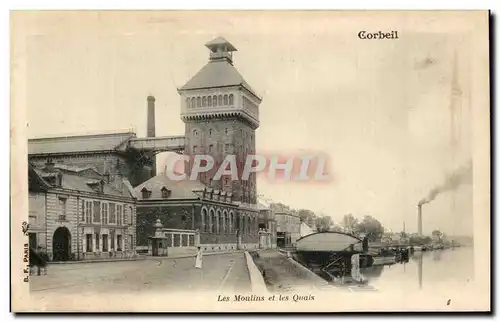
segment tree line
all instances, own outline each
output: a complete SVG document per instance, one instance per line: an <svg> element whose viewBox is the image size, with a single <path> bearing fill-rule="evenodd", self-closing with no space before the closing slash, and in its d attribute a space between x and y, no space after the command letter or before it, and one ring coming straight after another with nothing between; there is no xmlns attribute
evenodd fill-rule
<svg viewBox="0 0 500 322"><path fill-rule="evenodd" d="M380 241L384 235L385 229L381 222L371 215L366 215L359 219L350 214L346 214L339 223L335 223L330 216L312 211L308 209L293 209L287 205L280 203L271 203L270 207L275 212L285 211L299 216L301 221L318 232L325 232L329 231L349 233L358 236L362 235L367 237L369 241ZM399 232L401 238L408 239L410 243L417 244L426 244L431 243L432 239L430 236L410 236L405 232ZM445 237L443 233L435 229L432 233L432 237L441 242Z"/></svg>

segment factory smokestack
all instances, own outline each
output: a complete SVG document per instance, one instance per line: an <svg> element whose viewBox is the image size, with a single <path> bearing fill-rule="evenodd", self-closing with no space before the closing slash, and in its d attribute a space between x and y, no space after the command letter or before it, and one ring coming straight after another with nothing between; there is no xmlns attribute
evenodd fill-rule
<svg viewBox="0 0 500 322"><path fill-rule="evenodd" d="M147 137L155 137L155 97L153 96L148 96L147 99ZM156 157L154 156L152 157L151 158L151 168L150 177L152 177L156 176Z"/></svg>
<svg viewBox="0 0 500 322"><path fill-rule="evenodd" d="M147 137L155 137L155 97L153 96L148 96L147 101L147 110L148 108L147 115Z"/></svg>

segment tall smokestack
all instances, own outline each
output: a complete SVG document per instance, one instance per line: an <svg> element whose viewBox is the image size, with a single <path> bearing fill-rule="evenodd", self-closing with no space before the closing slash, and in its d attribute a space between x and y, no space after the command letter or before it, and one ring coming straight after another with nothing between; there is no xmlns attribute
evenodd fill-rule
<svg viewBox="0 0 500 322"><path fill-rule="evenodd" d="M148 107L147 116L147 137L155 137L155 97L153 96L148 96L147 101L147 109Z"/></svg>
<svg viewBox="0 0 500 322"><path fill-rule="evenodd" d="M155 137L155 97L153 96L148 96L147 99L147 137ZM154 155L151 159L152 164L151 165L151 170L150 177L152 177L156 176L156 158Z"/></svg>
<svg viewBox="0 0 500 322"><path fill-rule="evenodd" d="M421 235L422 235L422 205L420 204L418 204L418 234Z"/></svg>

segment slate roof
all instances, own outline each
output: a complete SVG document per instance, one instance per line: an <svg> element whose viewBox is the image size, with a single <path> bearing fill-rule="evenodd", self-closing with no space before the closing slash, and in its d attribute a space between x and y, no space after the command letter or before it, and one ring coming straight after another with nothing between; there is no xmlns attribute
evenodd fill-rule
<svg viewBox="0 0 500 322"><path fill-rule="evenodd" d="M71 190L85 192L95 193L95 192L90 185L86 184L91 182L96 181L95 179L68 173L64 173L62 176L62 189L66 189ZM108 195L120 197L132 198L133 196L129 190L124 184L121 192L114 188L114 183L107 184L106 182L103 187L103 194ZM43 177L52 176L56 175L56 172L49 172L29 166L29 175L34 179L38 180L42 180L48 188L53 187L47 181L43 180Z"/></svg>
<svg viewBox="0 0 500 322"><path fill-rule="evenodd" d="M189 180L184 180L178 181L172 180L165 175L159 175L154 177L134 188L134 193L137 199L138 200L155 200L162 199L161 189L164 187L172 192L171 193L168 199L199 199L199 196L193 191L201 191L207 187L199 181ZM143 199L141 190L145 188L152 193L149 198Z"/></svg>
<svg viewBox="0 0 500 322"><path fill-rule="evenodd" d="M242 86L245 88L258 98L260 98L248 83L244 79L235 67L226 60L216 60L209 62L194 76L183 86L182 86L180 90L189 90L209 88L214 88L232 86Z"/></svg>
<svg viewBox="0 0 500 322"><path fill-rule="evenodd" d="M130 139L136 137L135 133L129 132L122 132L124 133L102 134L74 136L53 137L32 139L28 140L28 155L45 154L54 154L62 153L85 152L112 151L125 143Z"/></svg>

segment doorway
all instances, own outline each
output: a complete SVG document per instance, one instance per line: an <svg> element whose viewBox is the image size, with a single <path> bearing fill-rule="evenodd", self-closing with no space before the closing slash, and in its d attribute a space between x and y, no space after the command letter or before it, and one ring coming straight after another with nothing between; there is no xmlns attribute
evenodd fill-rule
<svg viewBox="0 0 500 322"><path fill-rule="evenodd" d="M71 236L69 230L65 227L60 227L54 232L53 239L53 261L66 261L70 260L71 248Z"/></svg>

